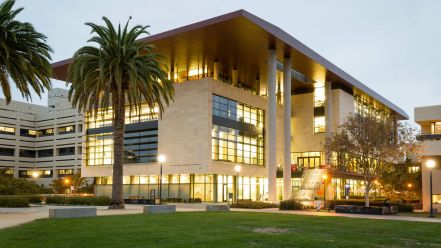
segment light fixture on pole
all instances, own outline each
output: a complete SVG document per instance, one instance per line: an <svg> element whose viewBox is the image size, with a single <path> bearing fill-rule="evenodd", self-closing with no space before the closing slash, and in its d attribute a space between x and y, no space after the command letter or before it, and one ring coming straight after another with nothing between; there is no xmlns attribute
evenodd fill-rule
<svg viewBox="0 0 441 248"><path fill-rule="evenodd" d="M433 209L433 202L432 185L432 170L436 165L435 161L430 159L426 161L426 165L430 170L430 203L430 210L429 217L435 217Z"/></svg>
<svg viewBox="0 0 441 248"><path fill-rule="evenodd" d="M236 178L236 203L238 202L239 188L239 172L241 171L242 167L240 165L236 165L234 168L235 172L237 173Z"/></svg>
<svg viewBox="0 0 441 248"><path fill-rule="evenodd" d="M162 155L162 154L158 156L158 161L160 164L159 182L159 204L161 204L162 198L162 165L166 160L166 159L165 155Z"/></svg>
<svg viewBox="0 0 441 248"><path fill-rule="evenodd" d="M32 173L32 177L34 178L38 178L38 176L39 176L37 171L35 169Z"/></svg>

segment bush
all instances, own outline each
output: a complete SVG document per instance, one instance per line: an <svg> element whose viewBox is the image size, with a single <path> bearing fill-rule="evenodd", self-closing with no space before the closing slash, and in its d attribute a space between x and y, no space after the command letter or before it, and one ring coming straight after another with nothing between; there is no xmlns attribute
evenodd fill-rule
<svg viewBox="0 0 441 248"><path fill-rule="evenodd" d="M359 199L351 199L349 200L335 200L329 201L330 205L329 205L331 209L335 209L335 205L350 205L361 206L365 206L365 200ZM397 206L399 212L413 212L413 207L411 204L398 202L391 202L390 205L393 206ZM370 206L376 206L381 207L385 206L385 204L384 200L380 200L376 199L377 200L370 200L369 203Z"/></svg>
<svg viewBox="0 0 441 248"><path fill-rule="evenodd" d="M38 194L42 194L47 192L47 189L41 187L33 181L29 181L25 179L19 179L0 175L0 195L23 195Z"/></svg>
<svg viewBox="0 0 441 248"><path fill-rule="evenodd" d="M50 196L46 197L46 204L65 205L78 205L99 206L106 206L110 204L111 200L109 197L105 196L97 196L99 197L89 196L84 197L78 196L69 197L59 196Z"/></svg>
<svg viewBox="0 0 441 248"><path fill-rule="evenodd" d="M280 210L298 210L303 209L303 205L298 201L291 199L289 200L285 200L280 202L279 207Z"/></svg>
<svg viewBox="0 0 441 248"><path fill-rule="evenodd" d="M264 202L252 201L240 201L236 203L234 203L230 206L233 208L239 208L256 209L273 208L277 208L278 206L277 204Z"/></svg>
<svg viewBox="0 0 441 248"><path fill-rule="evenodd" d="M29 201L29 203L34 204L41 204L42 202L42 197L38 195L30 195L25 197L28 197Z"/></svg>
<svg viewBox="0 0 441 248"><path fill-rule="evenodd" d="M9 195L4 195L0 196L0 207L14 208L29 207L29 197L25 196Z"/></svg>

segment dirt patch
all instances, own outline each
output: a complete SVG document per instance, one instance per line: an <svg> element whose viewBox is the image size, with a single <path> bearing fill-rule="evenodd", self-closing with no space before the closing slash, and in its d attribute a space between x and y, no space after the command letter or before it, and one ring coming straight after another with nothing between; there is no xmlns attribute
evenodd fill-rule
<svg viewBox="0 0 441 248"><path fill-rule="evenodd" d="M267 227L264 227L260 228L254 228L249 230L256 233L271 234L282 234L287 233L291 230L288 228L283 228Z"/></svg>

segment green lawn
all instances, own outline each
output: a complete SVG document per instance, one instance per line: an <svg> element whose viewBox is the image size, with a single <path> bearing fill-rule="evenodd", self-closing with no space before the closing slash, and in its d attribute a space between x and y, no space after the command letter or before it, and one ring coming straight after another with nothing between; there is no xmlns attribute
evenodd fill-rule
<svg viewBox="0 0 441 248"><path fill-rule="evenodd" d="M345 217L322 217L276 214L233 212L226 213L189 212L182 213L147 216L149 215L106 216L92 218L55 220L45 219L0 231L0 247L43 247L47 248L54 247L152 247L243 247L249 248L258 247L441 247L441 224L344 218Z"/></svg>

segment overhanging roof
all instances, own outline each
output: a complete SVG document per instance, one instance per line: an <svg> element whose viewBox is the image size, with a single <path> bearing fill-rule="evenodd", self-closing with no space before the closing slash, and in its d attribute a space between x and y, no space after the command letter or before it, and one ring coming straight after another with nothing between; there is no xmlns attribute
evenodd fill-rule
<svg viewBox="0 0 441 248"><path fill-rule="evenodd" d="M214 61L218 61L226 66L225 71L230 71L234 68L238 68L240 81L254 83L257 77L266 77L268 49L273 48L277 50L278 61L283 61L284 56L292 56L292 68L303 74L311 80L321 82L328 81L337 82L352 88L356 88L372 97L397 113L399 119L408 119L408 115L400 108L339 68L278 27L244 10L240 10L154 35L140 40L146 42L152 43L167 60L168 66L177 70L181 67L192 69ZM53 77L64 81L71 59L67 59L52 64L54 73ZM294 80L293 89L306 86Z"/></svg>

